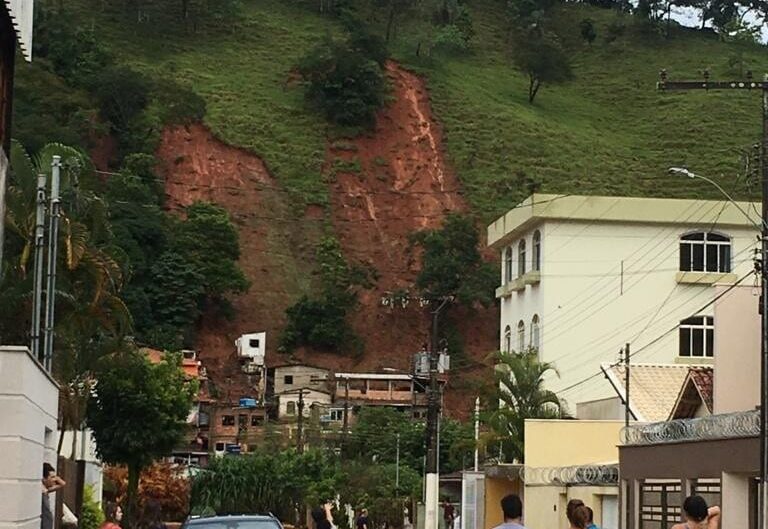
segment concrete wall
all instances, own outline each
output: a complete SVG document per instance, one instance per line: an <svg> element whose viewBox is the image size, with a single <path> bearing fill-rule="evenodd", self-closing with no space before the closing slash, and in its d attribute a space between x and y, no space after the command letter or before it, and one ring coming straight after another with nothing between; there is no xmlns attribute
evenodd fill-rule
<svg viewBox="0 0 768 529"><path fill-rule="evenodd" d="M619 453L618 448L623 421L552 420L525 420L525 467L553 467L613 463L618 462Z"/></svg>
<svg viewBox="0 0 768 529"><path fill-rule="evenodd" d="M600 375L583 384L573 385L599 372L599 363L616 361L619 346L632 338L635 351L643 347L642 363L686 362L678 357L678 333L669 333L657 342L653 341L684 319L697 313L716 294L711 285L718 279L712 274L694 274L698 283L679 282L679 236L690 230L708 231L717 220L714 229L731 237L732 273L719 278L724 282L732 282L752 269L752 249L756 244L754 227L742 224L729 224L718 215L723 206L722 202L683 201L673 214L665 210L660 218L673 219L664 223L630 221L631 214L619 215L615 221L605 222L616 208L625 208L625 204L617 202L600 216L582 218L580 213L568 218L532 218L522 224L523 228L510 231L515 236L508 240L502 237L495 247L503 265L504 244L513 247L513 270L517 276L517 242L526 238L526 269L531 270L532 235L538 228L542 237L541 248L542 256L540 282L509 293L501 298L500 347L503 347L505 327L510 326L515 350L518 321L523 320L526 331L526 343L530 343L530 325L534 314L539 316L540 352L542 360L553 363L559 371L559 378L553 375L548 378L547 386L561 395L575 412L576 403L611 397L614 393L608 382ZM655 208L655 201L635 205L638 218L653 218L644 208ZM714 315L711 306L700 315Z"/></svg>
<svg viewBox="0 0 768 529"><path fill-rule="evenodd" d="M46 461L56 466L56 439L58 400L58 386L24 347L0 347L0 448L3 456L0 460L0 529L38 529L40 522L42 464ZM50 505L54 505L53 497Z"/></svg>
<svg viewBox="0 0 768 529"><path fill-rule="evenodd" d="M613 397L580 403L577 406L577 415L580 419L587 420L623 420L624 416L624 407L619 397Z"/></svg>
<svg viewBox="0 0 768 529"><path fill-rule="evenodd" d="M715 331L714 411L715 414L756 409L760 401L760 333L759 296L754 287L750 285L737 287L714 303ZM718 286L714 288L718 294L728 287Z"/></svg>
<svg viewBox="0 0 768 529"><path fill-rule="evenodd" d="M605 497L618 498L618 487L580 486L567 487L559 486L526 486L525 492L524 519L527 527L536 528L552 528L569 527L565 513L567 504L572 499L579 499L593 509L595 523L603 529L618 529L615 519L609 519L604 515L602 506Z"/></svg>
<svg viewBox="0 0 768 529"><path fill-rule="evenodd" d="M527 420L525 424L525 468L545 468L614 463L618 462L619 454L620 431L623 425L621 421L557 420ZM604 496L618 497L618 487L584 486L570 487L549 483L538 483L531 479L532 473L527 473L529 477L525 484L525 503L524 508L526 524L531 527L557 528L567 526L565 515L565 506L570 499L579 498L594 510L596 522L602 527L602 505Z"/></svg>
<svg viewBox="0 0 768 529"><path fill-rule="evenodd" d="M746 475L723 472L721 478L721 508L722 514L721 527L733 527L748 528L750 519L749 513L750 507L750 477Z"/></svg>
<svg viewBox="0 0 768 529"><path fill-rule="evenodd" d="M280 419L286 419L297 418L299 411L298 409L299 393L286 393L278 396L279 402L278 415ZM317 391L305 390L304 395L304 402L303 417L311 417L311 406L314 404L325 406L331 404L331 395ZM287 414L288 402L294 402L296 413L292 415Z"/></svg>
<svg viewBox="0 0 768 529"><path fill-rule="evenodd" d="M330 377L328 370L308 366L298 365L288 366L276 367L274 371L274 392L279 395L284 392L304 388L326 389L330 387L331 382L320 380ZM293 379L291 384L285 384L285 376L291 376Z"/></svg>
<svg viewBox="0 0 768 529"><path fill-rule="evenodd" d="M485 503L484 528L491 529L504 522L500 504L502 498L509 494L516 494L523 497L523 488L519 479L512 480L504 478L492 478L486 476L484 485ZM527 516L524 508L524 517Z"/></svg>

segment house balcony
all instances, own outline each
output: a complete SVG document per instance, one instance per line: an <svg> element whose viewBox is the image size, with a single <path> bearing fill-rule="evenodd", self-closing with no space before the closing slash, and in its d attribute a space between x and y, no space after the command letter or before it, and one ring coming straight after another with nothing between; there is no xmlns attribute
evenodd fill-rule
<svg viewBox="0 0 768 529"><path fill-rule="evenodd" d="M715 284L733 284L737 282L738 278L737 274L732 273L710 272L684 271L680 271L676 273L676 283L694 285L696 284L709 286Z"/></svg>
<svg viewBox="0 0 768 529"><path fill-rule="evenodd" d="M507 282L496 289L496 298L502 298L509 297L514 292L524 291L527 285L536 285L540 283L541 279L541 272L537 270L535 271L529 271L513 280Z"/></svg>

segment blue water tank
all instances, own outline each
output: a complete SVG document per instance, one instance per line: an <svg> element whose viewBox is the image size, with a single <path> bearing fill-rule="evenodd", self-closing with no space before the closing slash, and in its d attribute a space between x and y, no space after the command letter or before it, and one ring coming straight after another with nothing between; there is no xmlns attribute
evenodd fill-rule
<svg viewBox="0 0 768 529"><path fill-rule="evenodd" d="M239 406L245 408L256 408L257 404L256 399L252 398L241 398L239 402Z"/></svg>

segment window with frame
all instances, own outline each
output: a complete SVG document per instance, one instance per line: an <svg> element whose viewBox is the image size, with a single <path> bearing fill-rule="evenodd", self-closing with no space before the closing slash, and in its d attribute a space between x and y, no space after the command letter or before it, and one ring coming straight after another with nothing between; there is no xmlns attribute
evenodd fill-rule
<svg viewBox="0 0 768 529"><path fill-rule="evenodd" d="M517 352L520 353L524 351L525 347L525 326L524 321L520 320L517 327L517 344L518 348Z"/></svg>
<svg viewBox="0 0 768 529"><path fill-rule="evenodd" d="M296 404L294 401L290 401L286 403L286 414L289 415L296 415Z"/></svg>
<svg viewBox="0 0 768 529"><path fill-rule="evenodd" d="M235 416L233 415L223 415L221 421L222 426L234 426L235 424Z"/></svg>
<svg viewBox="0 0 768 529"><path fill-rule="evenodd" d="M536 230L533 235L532 244L532 271L540 271L541 267L541 235L539 230Z"/></svg>
<svg viewBox="0 0 768 529"><path fill-rule="evenodd" d="M504 256L505 283L510 283L513 279L513 251L511 247L507 247L505 251Z"/></svg>
<svg viewBox="0 0 768 529"><path fill-rule="evenodd" d="M714 319L710 316L694 316L681 321L679 328L679 356L686 358L712 358L714 355Z"/></svg>
<svg viewBox="0 0 768 529"><path fill-rule="evenodd" d="M526 244L525 239L521 239L518 244L518 275L519 277L524 275L526 270Z"/></svg>
<svg viewBox="0 0 768 529"><path fill-rule="evenodd" d="M284 378L284 384L287 385L292 385L293 383L293 376L291 375L285 375Z"/></svg>
<svg viewBox="0 0 768 529"><path fill-rule="evenodd" d="M680 239L680 271L709 272L727 273L731 272L731 240L728 236L712 232L693 232L682 235Z"/></svg>
<svg viewBox="0 0 768 529"><path fill-rule="evenodd" d="M531 322L531 332L530 330L531 338L531 347L535 348L538 351L540 347L540 320L538 315L534 315Z"/></svg>
<svg viewBox="0 0 768 529"><path fill-rule="evenodd" d="M512 348L511 335L511 329L509 325L507 325L504 332L503 351L506 352L510 352Z"/></svg>
<svg viewBox="0 0 768 529"><path fill-rule="evenodd" d="M329 413L329 417L330 421L343 421L344 414L344 410L342 409L331 409Z"/></svg>

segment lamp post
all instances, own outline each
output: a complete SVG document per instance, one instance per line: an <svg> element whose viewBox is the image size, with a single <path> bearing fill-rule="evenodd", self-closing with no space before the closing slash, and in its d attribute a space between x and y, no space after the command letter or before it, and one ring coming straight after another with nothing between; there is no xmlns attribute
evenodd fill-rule
<svg viewBox="0 0 768 529"><path fill-rule="evenodd" d="M753 218L742 208L740 204L729 195L722 186L721 186L715 181L705 176L693 172L686 168L676 167L670 167L668 171L672 174L676 174L684 176L691 179L698 179L707 182L713 186L733 205L743 214L745 218L757 228L760 229L761 226L757 224ZM767 228L766 219L761 219L761 222L763 229Z"/></svg>
<svg viewBox="0 0 768 529"><path fill-rule="evenodd" d="M715 187L756 227L760 229L761 235L761 254L759 270L761 279L760 313L761 317L761 359L760 424L760 514L757 525L761 529L768 529L768 396L766 392L768 388L768 282L766 276L765 268L768 261L768 151L765 146L768 141L768 88L764 91L764 123L763 148L761 164L762 194L762 212L760 225L757 225L744 209L716 182L709 178L692 172L687 169L674 167L669 169L670 173L680 174L690 178L702 179Z"/></svg>

